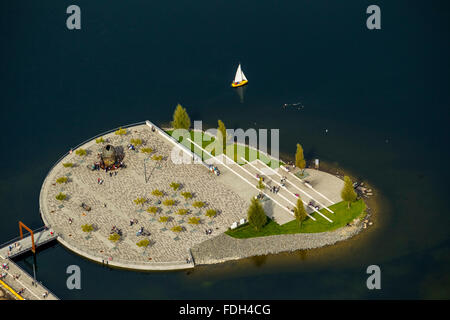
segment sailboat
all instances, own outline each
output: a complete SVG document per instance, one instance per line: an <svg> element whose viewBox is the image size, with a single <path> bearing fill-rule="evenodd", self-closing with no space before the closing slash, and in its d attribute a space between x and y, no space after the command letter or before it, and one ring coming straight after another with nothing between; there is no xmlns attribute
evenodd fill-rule
<svg viewBox="0 0 450 320"><path fill-rule="evenodd" d="M238 87L246 85L248 82L248 81L241 69L241 64L239 64L239 65L236 72L235 78L231 85L233 87Z"/></svg>

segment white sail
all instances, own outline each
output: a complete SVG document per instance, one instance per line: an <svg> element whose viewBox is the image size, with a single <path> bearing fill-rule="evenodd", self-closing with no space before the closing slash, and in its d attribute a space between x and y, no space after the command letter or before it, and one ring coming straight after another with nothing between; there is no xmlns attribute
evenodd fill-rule
<svg viewBox="0 0 450 320"><path fill-rule="evenodd" d="M247 79L241 69L242 79L246 81L247 81Z"/></svg>
<svg viewBox="0 0 450 320"><path fill-rule="evenodd" d="M241 82L243 79L243 74L241 69L241 65L239 63L238 69L237 69L234 81L236 83Z"/></svg>

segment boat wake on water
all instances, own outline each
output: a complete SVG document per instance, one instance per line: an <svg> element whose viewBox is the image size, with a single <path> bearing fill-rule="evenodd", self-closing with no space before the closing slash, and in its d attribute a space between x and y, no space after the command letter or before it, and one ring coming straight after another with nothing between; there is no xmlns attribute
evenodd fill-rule
<svg viewBox="0 0 450 320"><path fill-rule="evenodd" d="M298 102L299 103L294 103L284 104L282 105L282 109L291 108L296 108L298 110L304 109L304 105L302 103Z"/></svg>

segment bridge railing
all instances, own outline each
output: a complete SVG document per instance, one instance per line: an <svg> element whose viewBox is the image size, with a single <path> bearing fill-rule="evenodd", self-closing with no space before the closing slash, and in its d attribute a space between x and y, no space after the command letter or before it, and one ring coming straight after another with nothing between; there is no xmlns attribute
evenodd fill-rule
<svg viewBox="0 0 450 320"><path fill-rule="evenodd" d="M2 244L0 244L0 249L1 249L16 242L21 240L21 237L19 236L16 237ZM44 230L48 227L45 226L43 226L31 231L33 231L33 234L35 234ZM27 231L23 233L24 238L28 236L28 234L31 234Z"/></svg>

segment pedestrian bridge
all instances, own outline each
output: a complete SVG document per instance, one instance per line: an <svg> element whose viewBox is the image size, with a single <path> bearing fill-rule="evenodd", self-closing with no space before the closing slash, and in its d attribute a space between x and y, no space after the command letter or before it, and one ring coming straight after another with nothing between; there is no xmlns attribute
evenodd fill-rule
<svg viewBox="0 0 450 320"><path fill-rule="evenodd" d="M24 236L22 240L20 237L15 238L1 245L0 246L0 257L5 259L9 258L13 258L29 251L32 249L32 242L31 233L26 237ZM33 230L35 247L40 246L56 239L58 237L55 233L44 226L34 231Z"/></svg>

